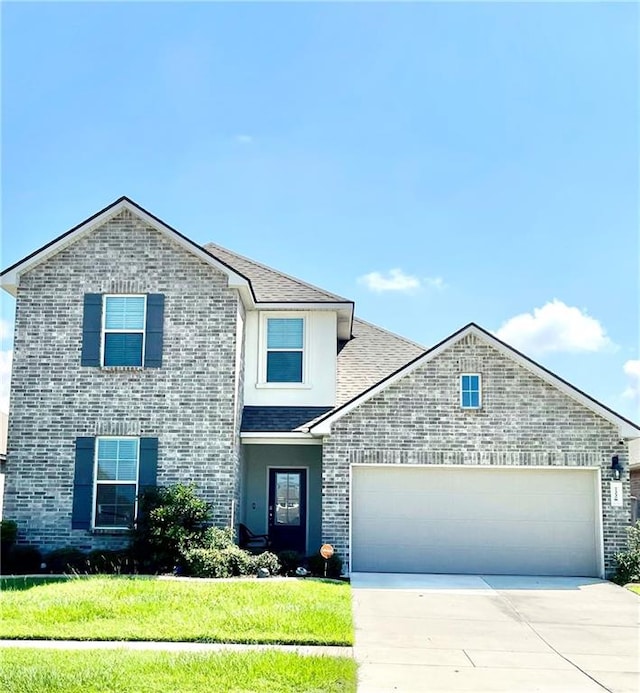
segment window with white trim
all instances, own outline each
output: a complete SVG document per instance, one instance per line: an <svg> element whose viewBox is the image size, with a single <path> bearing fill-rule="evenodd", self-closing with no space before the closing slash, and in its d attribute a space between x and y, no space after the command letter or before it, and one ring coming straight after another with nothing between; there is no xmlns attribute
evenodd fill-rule
<svg viewBox="0 0 640 693"><path fill-rule="evenodd" d="M104 295L102 356L104 366L142 366L144 357L145 328L146 316L146 296L142 295Z"/></svg>
<svg viewBox="0 0 640 693"><path fill-rule="evenodd" d="M481 381L481 374L462 374L460 377L460 403L462 408L467 409L480 409L482 404Z"/></svg>
<svg viewBox="0 0 640 693"><path fill-rule="evenodd" d="M97 438L94 483L95 487L94 528L129 528L133 526L136 513L136 500L138 488L139 466L139 438L122 438L103 437Z"/></svg>
<svg viewBox="0 0 640 693"><path fill-rule="evenodd" d="M266 319L266 366L265 370L267 383L302 383L304 379L304 343L305 321L303 317L275 317Z"/></svg>

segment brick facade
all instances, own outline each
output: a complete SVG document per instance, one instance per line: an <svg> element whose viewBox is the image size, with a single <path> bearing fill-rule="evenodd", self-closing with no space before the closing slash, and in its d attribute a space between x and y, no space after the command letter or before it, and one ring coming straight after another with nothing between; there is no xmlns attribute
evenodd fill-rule
<svg viewBox="0 0 640 693"><path fill-rule="evenodd" d="M349 558L349 466L354 463L544 466L601 466L605 569L609 573L613 566L613 555L626 545L626 528L631 517L628 499L623 508L611 508L608 483L611 479L611 456L617 454L624 466L624 498L629 499L629 478L626 447L620 444L616 427L473 335L468 335L428 362L377 394L333 424L331 435L325 438L323 450L323 540L332 544L343 557ZM480 410L462 410L459 405L459 375L464 372L482 373L483 405Z"/></svg>
<svg viewBox="0 0 640 693"><path fill-rule="evenodd" d="M18 289L4 516L18 521L19 537L46 550L71 545L86 549L120 546L126 538L112 534L96 534L71 528L75 438L81 436L116 435L151 436L159 438L158 481L162 485L186 480L195 482L201 495L214 503L214 521L220 525L230 523L232 501L239 498L240 453L239 429L242 386L237 390L236 354L236 340L239 298L236 291L228 288L226 277L126 211L23 275ZM163 364L161 368L100 368L80 366L84 293L161 293L165 295Z"/></svg>

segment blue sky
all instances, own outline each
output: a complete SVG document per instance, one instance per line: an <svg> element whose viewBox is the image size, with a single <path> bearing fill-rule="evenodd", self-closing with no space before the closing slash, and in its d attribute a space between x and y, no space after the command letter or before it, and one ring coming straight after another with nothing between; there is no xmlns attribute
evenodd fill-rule
<svg viewBox="0 0 640 693"><path fill-rule="evenodd" d="M358 315L428 346L469 322L474 320L627 417L638 418L639 337L638 8L634 3L483 4L15 3L2 3L2 267L8 266L125 193L197 242L213 241L354 300ZM14 302L2 295L2 367L6 378L10 356Z"/></svg>

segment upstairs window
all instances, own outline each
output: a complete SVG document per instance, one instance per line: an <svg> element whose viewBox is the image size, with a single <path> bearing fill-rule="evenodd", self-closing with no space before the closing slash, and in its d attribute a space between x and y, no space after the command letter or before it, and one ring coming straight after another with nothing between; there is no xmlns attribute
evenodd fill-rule
<svg viewBox="0 0 640 693"><path fill-rule="evenodd" d="M271 383L303 383L304 328L304 318L267 318L267 327L266 382Z"/></svg>
<svg viewBox="0 0 640 693"><path fill-rule="evenodd" d="M164 294L130 295L103 294L85 293L83 302L81 366L97 367L110 366L143 366L147 368L160 368L162 364L164 319Z"/></svg>
<svg viewBox="0 0 640 693"><path fill-rule="evenodd" d="M139 440L135 438L98 438L96 449L95 501L95 518L94 527L99 528L128 528L132 526L136 515L136 501L138 482L139 454Z"/></svg>
<svg viewBox="0 0 640 693"><path fill-rule="evenodd" d="M146 296L105 295L104 300L104 323L103 366L143 366L146 312Z"/></svg>
<svg viewBox="0 0 640 693"><path fill-rule="evenodd" d="M460 397L461 407L465 409L479 409L482 403L481 394L481 378L480 374L462 374L460 377Z"/></svg>

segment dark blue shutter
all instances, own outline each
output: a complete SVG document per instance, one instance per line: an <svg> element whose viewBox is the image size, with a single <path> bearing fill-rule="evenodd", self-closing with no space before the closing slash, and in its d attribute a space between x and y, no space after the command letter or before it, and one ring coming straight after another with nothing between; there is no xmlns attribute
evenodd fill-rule
<svg viewBox="0 0 640 693"><path fill-rule="evenodd" d="M162 366L163 333L164 311L164 294L148 294L147 299L146 335L144 363L145 367L158 368Z"/></svg>
<svg viewBox="0 0 640 693"><path fill-rule="evenodd" d="M89 293L84 295L83 327L81 361L81 366L89 366L98 367L101 365L100 360L100 354L102 327L102 295Z"/></svg>
<svg viewBox="0 0 640 693"><path fill-rule="evenodd" d="M150 437L142 437L140 440L139 478L138 479L139 488L138 492L140 496L144 491L157 485L158 442L158 438Z"/></svg>
<svg viewBox="0 0 640 693"><path fill-rule="evenodd" d="M93 492L94 456L95 438L87 437L77 437L76 442L75 467L73 494L72 517L72 529L90 529L91 523Z"/></svg>

